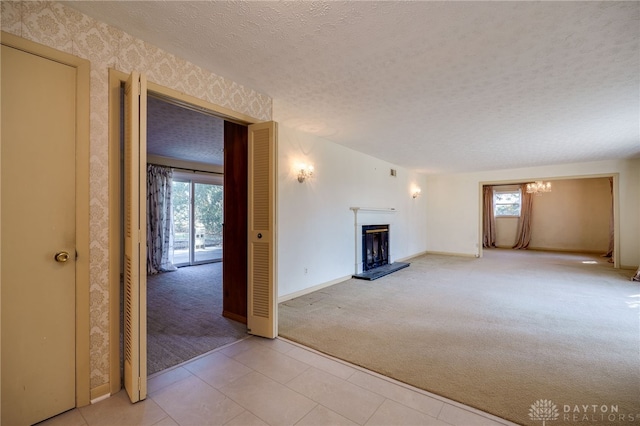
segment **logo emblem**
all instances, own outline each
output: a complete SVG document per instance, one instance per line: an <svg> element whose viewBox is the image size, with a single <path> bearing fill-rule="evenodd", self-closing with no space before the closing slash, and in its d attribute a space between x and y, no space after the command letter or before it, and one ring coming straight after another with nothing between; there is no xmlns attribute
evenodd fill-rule
<svg viewBox="0 0 640 426"><path fill-rule="evenodd" d="M550 420L555 420L559 417L559 413L557 408L555 404L550 400L539 400L532 404L529 410L529 416L531 420L538 421L542 421L542 425L545 426L546 422Z"/></svg>

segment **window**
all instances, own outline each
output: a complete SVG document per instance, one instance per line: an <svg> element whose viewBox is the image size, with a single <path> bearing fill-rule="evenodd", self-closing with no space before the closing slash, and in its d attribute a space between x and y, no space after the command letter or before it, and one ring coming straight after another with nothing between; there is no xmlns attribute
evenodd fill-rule
<svg viewBox="0 0 640 426"><path fill-rule="evenodd" d="M521 209L521 193L520 189L514 190L507 190L495 189L493 195L494 217L519 217Z"/></svg>

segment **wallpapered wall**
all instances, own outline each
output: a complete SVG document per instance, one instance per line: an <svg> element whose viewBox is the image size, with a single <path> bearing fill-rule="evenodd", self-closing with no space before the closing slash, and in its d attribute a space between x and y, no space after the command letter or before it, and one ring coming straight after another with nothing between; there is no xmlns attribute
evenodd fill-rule
<svg viewBox="0 0 640 426"><path fill-rule="evenodd" d="M90 321L91 390L109 382L109 295L108 270L109 266L108 213L108 69L112 68L128 73L134 70L147 73L148 80L247 115L261 121L271 120L272 114L272 102L270 97L247 88L212 73L106 24L95 20L64 5L54 2L8 1L2 0L0 14L1 30L91 61L90 112Z"/></svg>

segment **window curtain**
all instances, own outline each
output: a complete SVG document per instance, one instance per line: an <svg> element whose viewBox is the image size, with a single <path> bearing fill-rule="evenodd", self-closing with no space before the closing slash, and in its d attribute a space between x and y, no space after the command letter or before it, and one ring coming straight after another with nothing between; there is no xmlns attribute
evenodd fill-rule
<svg viewBox="0 0 640 426"><path fill-rule="evenodd" d="M531 237L531 221L532 211L533 195L526 192L526 184L521 184L521 211L516 234L516 241L513 247L515 249L526 249L529 245Z"/></svg>
<svg viewBox="0 0 640 426"><path fill-rule="evenodd" d="M174 271L178 268L173 265L173 230L171 197L172 185L172 168L148 164L147 170L147 274L155 274L162 272Z"/></svg>
<svg viewBox="0 0 640 426"><path fill-rule="evenodd" d="M496 247L496 225L493 206L493 186L483 186L483 247L486 248Z"/></svg>

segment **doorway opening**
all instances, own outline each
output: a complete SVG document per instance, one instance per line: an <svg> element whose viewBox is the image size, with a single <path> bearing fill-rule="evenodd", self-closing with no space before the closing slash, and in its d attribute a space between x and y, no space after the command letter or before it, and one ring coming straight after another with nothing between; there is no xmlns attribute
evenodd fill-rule
<svg viewBox="0 0 640 426"><path fill-rule="evenodd" d="M550 184L552 189L542 194L529 194L525 182L512 181L489 183L485 182L480 185L480 210L478 256L483 256L483 251L495 248L510 249L522 249L600 254L617 268L618 250L616 250L618 238L617 175L588 175L551 179Z"/></svg>
<svg viewBox="0 0 640 426"><path fill-rule="evenodd" d="M246 325L224 316L223 233L223 220L225 213L224 192L233 189L233 181L227 186L224 175L224 136L225 120L202 108L192 106L149 91L147 101L147 163L171 169L170 223L171 235L168 251L173 267L171 272L147 274L147 374L151 375L238 340L246 337Z"/></svg>
<svg viewBox="0 0 640 426"><path fill-rule="evenodd" d="M202 99L147 81L145 74L133 71L130 75L110 68L109 73L109 141L109 236L111 252L109 273L110 297L109 302L110 382L108 386L113 395L124 386L131 401L135 402L147 398L147 275L145 267L149 252L145 243L147 214L145 169L149 169L147 120L148 98L154 97L189 110L221 118L223 147L218 153L224 158L223 167L211 167L201 171L223 173L224 219L223 235L224 261L213 263L222 267L223 308L222 317L241 323L245 333L271 338L277 335L277 310L275 254L276 242L274 233L276 217L277 123L270 121L257 123L255 118L211 103ZM180 160L171 168L193 171L193 161ZM258 245L267 256L260 262L253 261ZM264 218L258 223L265 228L256 228L255 217ZM258 312L256 301L267 301ZM256 205L255 199L270 201ZM183 153L182 142L176 146ZM188 270L199 266L179 269Z"/></svg>

